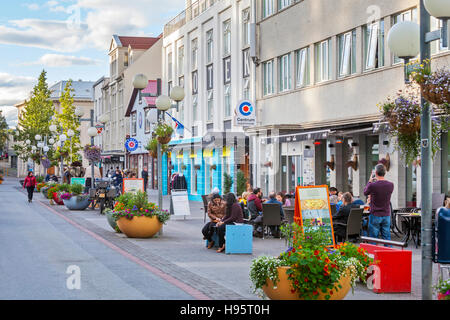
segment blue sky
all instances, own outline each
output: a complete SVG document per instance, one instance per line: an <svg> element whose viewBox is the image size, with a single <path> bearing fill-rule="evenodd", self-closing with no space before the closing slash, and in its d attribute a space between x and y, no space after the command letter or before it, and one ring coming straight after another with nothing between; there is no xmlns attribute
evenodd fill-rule
<svg viewBox="0 0 450 320"><path fill-rule="evenodd" d="M35 84L40 72L45 68L49 85L66 79L95 81L109 72L108 48L113 34L128 36L157 36L162 33L164 24L184 9L185 0L135 0L131 1L115 0L21 0L17 1L0 1L0 8L0 78L0 108L12 127L16 124L17 113L12 105L24 100Z"/></svg>

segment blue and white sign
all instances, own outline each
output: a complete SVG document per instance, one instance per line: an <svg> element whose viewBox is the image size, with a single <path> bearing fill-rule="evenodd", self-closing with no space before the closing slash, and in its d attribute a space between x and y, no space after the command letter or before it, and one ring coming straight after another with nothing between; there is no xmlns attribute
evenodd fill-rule
<svg viewBox="0 0 450 320"><path fill-rule="evenodd" d="M251 102L247 100L242 100L238 105L235 111L235 125L238 126L252 126L256 125L256 115L255 111L256 111L254 106Z"/></svg>
<svg viewBox="0 0 450 320"><path fill-rule="evenodd" d="M132 138L128 138L125 143L125 149L126 147L127 151L132 152L138 149L139 145L138 141L136 139Z"/></svg>

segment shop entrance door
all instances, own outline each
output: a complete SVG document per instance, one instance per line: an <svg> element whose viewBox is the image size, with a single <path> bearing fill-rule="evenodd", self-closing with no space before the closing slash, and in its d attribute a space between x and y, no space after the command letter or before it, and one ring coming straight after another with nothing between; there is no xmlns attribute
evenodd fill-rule
<svg viewBox="0 0 450 320"><path fill-rule="evenodd" d="M295 156L282 156L282 190L283 192L292 194L295 193L295 188L299 185L303 185L302 172L302 156L297 155Z"/></svg>

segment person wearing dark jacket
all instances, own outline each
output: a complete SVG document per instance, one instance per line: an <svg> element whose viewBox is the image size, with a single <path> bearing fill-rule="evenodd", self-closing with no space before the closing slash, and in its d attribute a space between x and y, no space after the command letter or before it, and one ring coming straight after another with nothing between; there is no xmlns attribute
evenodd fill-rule
<svg viewBox="0 0 450 320"><path fill-rule="evenodd" d="M346 226L345 226L338 224L334 224L336 223L340 223L347 224L347 222L350 212L352 208L359 208L359 205L352 204L353 200L353 199L352 195L348 192L346 192L343 196L343 204L333 217L333 225L335 237L337 236L341 239L345 239L346 235Z"/></svg>
<svg viewBox="0 0 450 320"><path fill-rule="evenodd" d="M30 203L32 202L34 190L37 183L35 176L34 177L33 172L30 171L24 181L23 188L26 188L28 193L28 202Z"/></svg>
<svg viewBox="0 0 450 320"><path fill-rule="evenodd" d="M248 196L247 201L247 206L248 210L251 215L251 219L253 220L261 214L262 210L262 203L261 199L262 195L260 188L256 188L252 191L254 192Z"/></svg>
<svg viewBox="0 0 450 320"><path fill-rule="evenodd" d="M148 180L148 176L149 178L147 167L144 167L143 172L142 170L141 175L144 181L144 192L148 191L147 190Z"/></svg>
<svg viewBox="0 0 450 320"><path fill-rule="evenodd" d="M217 223L219 243L219 249L216 251L219 253L225 251L225 237L226 225L229 224L233 225L236 223L242 223L244 222L242 210L234 194L232 193L228 193L225 198L226 200L226 214L224 218L223 218Z"/></svg>

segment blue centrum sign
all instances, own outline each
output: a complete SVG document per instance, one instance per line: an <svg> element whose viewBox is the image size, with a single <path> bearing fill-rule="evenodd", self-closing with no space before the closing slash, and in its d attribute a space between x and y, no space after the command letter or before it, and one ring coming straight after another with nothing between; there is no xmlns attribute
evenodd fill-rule
<svg viewBox="0 0 450 320"><path fill-rule="evenodd" d="M125 143L125 149L126 147L127 151L132 152L138 149L139 145L138 141L136 139L132 138L128 138Z"/></svg>
<svg viewBox="0 0 450 320"><path fill-rule="evenodd" d="M255 108L251 102L247 100L243 100L238 104L236 109L235 112L235 125L238 126L252 126L256 125L256 117Z"/></svg>

